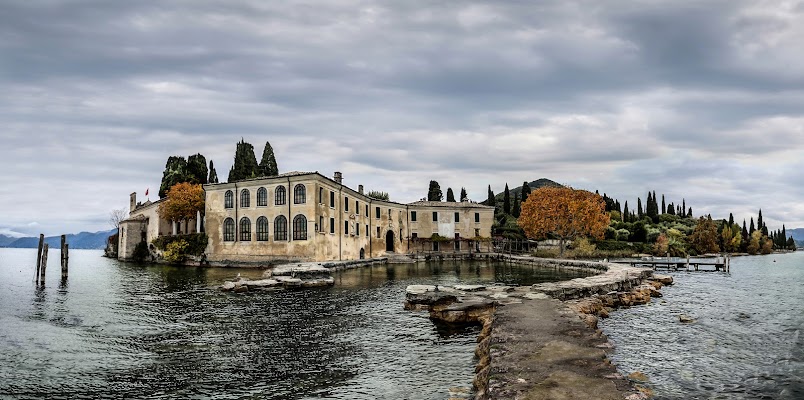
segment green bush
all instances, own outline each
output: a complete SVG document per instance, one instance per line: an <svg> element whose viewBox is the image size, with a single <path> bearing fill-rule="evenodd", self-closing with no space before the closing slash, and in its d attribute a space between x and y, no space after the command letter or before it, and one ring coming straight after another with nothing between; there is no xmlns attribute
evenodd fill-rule
<svg viewBox="0 0 804 400"><path fill-rule="evenodd" d="M140 241L135 247L132 255L132 259L136 262L140 263L145 261L150 255L146 241Z"/></svg>
<svg viewBox="0 0 804 400"><path fill-rule="evenodd" d="M159 250L166 251L171 243L179 241L183 241L187 246L184 252L185 255L199 256L204 253L209 239L205 233L195 233L195 234L164 236L157 237L153 242L154 246Z"/></svg>
<svg viewBox="0 0 804 400"><path fill-rule="evenodd" d="M627 242L623 241L611 240L602 240L595 243L598 250L605 251L620 251L624 250L633 251L632 245Z"/></svg>
<svg viewBox="0 0 804 400"><path fill-rule="evenodd" d="M618 241L627 242L630 236L631 236L631 232L629 230L625 229L618 229L616 232L616 238Z"/></svg>
<svg viewBox="0 0 804 400"><path fill-rule="evenodd" d="M187 255L186 251L189 246L187 242L183 240L176 240L168 244L166 249L163 254L165 260L170 263L179 263L185 260Z"/></svg>

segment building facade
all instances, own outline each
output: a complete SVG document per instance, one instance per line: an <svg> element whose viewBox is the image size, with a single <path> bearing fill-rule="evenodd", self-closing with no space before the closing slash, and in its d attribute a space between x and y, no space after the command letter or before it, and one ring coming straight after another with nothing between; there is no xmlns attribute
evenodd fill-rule
<svg viewBox="0 0 804 400"><path fill-rule="evenodd" d="M490 238L495 208L471 202L417 202L406 204L374 199L364 195L362 185L356 190L343 184L341 174L336 172L332 180L316 172L291 172L277 176L227 183L205 185L205 211L203 217L181 226L159 218L157 203L136 204L136 195L132 193L130 217L122 222L120 232L119 259L131 259L135 245L143 240L150 244L158 236L201 231L201 226L209 238L205 256L208 261L224 263L231 262L273 263L300 261L352 260L377 257L392 253L407 253L420 250L442 250L439 246L446 240L451 241L449 251L479 251L468 244L470 239ZM439 238L431 245L426 239Z"/></svg>

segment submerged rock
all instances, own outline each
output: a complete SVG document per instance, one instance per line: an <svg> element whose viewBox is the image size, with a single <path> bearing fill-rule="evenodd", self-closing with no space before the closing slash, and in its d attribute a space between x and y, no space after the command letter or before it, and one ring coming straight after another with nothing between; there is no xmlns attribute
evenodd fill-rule
<svg viewBox="0 0 804 400"><path fill-rule="evenodd" d="M678 318L681 323L692 323L696 322L696 319L690 316L685 314L681 314Z"/></svg>

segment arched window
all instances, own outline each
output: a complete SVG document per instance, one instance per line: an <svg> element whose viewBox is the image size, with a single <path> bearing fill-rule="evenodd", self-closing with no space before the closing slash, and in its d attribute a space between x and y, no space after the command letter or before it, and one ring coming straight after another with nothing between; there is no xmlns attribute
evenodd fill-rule
<svg viewBox="0 0 804 400"><path fill-rule="evenodd" d="M282 205L286 204L286 192L284 186L278 186L275 191L275 205Z"/></svg>
<svg viewBox="0 0 804 400"><path fill-rule="evenodd" d="M300 215L295 216L293 220L293 240L307 240L307 221L304 215L298 214Z"/></svg>
<svg viewBox="0 0 804 400"><path fill-rule="evenodd" d="M240 207L245 208L250 207L250 192L248 189L244 189L241 191L240 202Z"/></svg>
<svg viewBox="0 0 804 400"><path fill-rule="evenodd" d="M306 190L305 186L301 184L297 184L294 188L294 204L305 204L306 202Z"/></svg>
<svg viewBox="0 0 804 400"><path fill-rule="evenodd" d="M223 235L224 241L231 242L235 240L235 224L233 218L226 218L224 222L224 228ZM227 192L230 194L232 192Z"/></svg>
<svg viewBox="0 0 804 400"><path fill-rule="evenodd" d="M269 241L269 234L268 221L266 217L262 216L257 219L256 224L256 236L257 241Z"/></svg>
<svg viewBox="0 0 804 400"><path fill-rule="evenodd" d="M257 192L257 206L267 206L267 191L264 187L260 187Z"/></svg>
<svg viewBox="0 0 804 400"><path fill-rule="evenodd" d="M240 241L251 241L251 225L250 221L247 217L243 217L240 221Z"/></svg>
<svg viewBox="0 0 804 400"><path fill-rule="evenodd" d="M233 193L230 189L225 192L225 208L233 208Z"/></svg>
<svg viewBox="0 0 804 400"><path fill-rule="evenodd" d="M274 227L274 241L287 241L287 218L281 215L275 218Z"/></svg>

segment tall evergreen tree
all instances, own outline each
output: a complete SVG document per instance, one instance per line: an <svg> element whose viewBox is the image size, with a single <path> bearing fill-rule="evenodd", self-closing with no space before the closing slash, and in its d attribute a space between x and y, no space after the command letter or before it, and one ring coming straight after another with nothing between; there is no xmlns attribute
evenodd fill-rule
<svg viewBox="0 0 804 400"><path fill-rule="evenodd" d="M682 215L683 213L682 217L687 217L688 215L686 213L686 205L684 197L682 200L682 207L681 205Z"/></svg>
<svg viewBox="0 0 804 400"><path fill-rule="evenodd" d="M623 214L622 214L624 223L625 222L630 222L629 210L627 201L625 201L623 210Z"/></svg>
<svg viewBox="0 0 804 400"><path fill-rule="evenodd" d="M754 234L752 233L756 230L755 228L754 221L753 217L751 217L750 222L749 235Z"/></svg>
<svg viewBox="0 0 804 400"><path fill-rule="evenodd" d="M730 227L734 225L734 218L732 213L730 213L729 216L728 222L728 226Z"/></svg>
<svg viewBox="0 0 804 400"><path fill-rule="evenodd" d="M637 207L637 217L640 219L644 216L642 204L641 199L642 198L638 198Z"/></svg>
<svg viewBox="0 0 804 400"><path fill-rule="evenodd" d="M526 180L523 184L521 191L521 200L522 202L526 201L531 192L531 188Z"/></svg>
<svg viewBox="0 0 804 400"><path fill-rule="evenodd" d="M747 244L749 236L749 232L746 225L746 220L744 219L742 226L742 232L741 230L742 240L742 244L743 250Z"/></svg>
<svg viewBox="0 0 804 400"><path fill-rule="evenodd" d="M213 163L211 159L209 165L209 170L208 183L219 183L217 174Z"/></svg>
<svg viewBox="0 0 804 400"><path fill-rule="evenodd" d="M507 184L508 183L506 183L504 191L504 199L503 210L505 214L510 214L511 209L510 198L509 188Z"/></svg>
<svg viewBox="0 0 804 400"><path fill-rule="evenodd" d="M671 215L675 215L676 214L675 209L675 207L673 203L669 203L667 206L667 214Z"/></svg>
<svg viewBox="0 0 804 400"><path fill-rule="evenodd" d="M167 161L160 186L158 194L160 198L164 198L166 196L169 189L176 184L186 182L187 172L187 163L184 157L180 156L170 156Z"/></svg>
<svg viewBox="0 0 804 400"><path fill-rule="evenodd" d="M618 200L616 201L615 202L615 210L621 213L622 216L622 210L620 202Z"/></svg>
<svg viewBox="0 0 804 400"><path fill-rule="evenodd" d="M689 207L688 212L687 211L686 217L691 218L693 217L693 214L692 207Z"/></svg>
<svg viewBox="0 0 804 400"><path fill-rule="evenodd" d="M456 201L454 195L453 191L452 191L451 187L448 187L447 191L446 200L448 202L454 202Z"/></svg>
<svg viewBox="0 0 804 400"><path fill-rule="evenodd" d="M518 218L520 214L520 201L517 201L515 198L511 215L517 218Z"/></svg>
<svg viewBox="0 0 804 400"><path fill-rule="evenodd" d="M662 203L661 214L667 213L666 212L667 208L665 202L665 197L663 193L662 198Z"/></svg>
<svg viewBox="0 0 804 400"><path fill-rule="evenodd" d="M783 223L783 226L781 232L782 246L780 247L786 247L786 242L787 238L785 225Z"/></svg>
<svg viewBox="0 0 804 400"><path fill-rule="evenodd" d="M443 200L443 194L437 181L431 179L429 186L427 200L430 201L435 201L439 202Z"/></svg>
<svg viewBox="0 0 804 400"><path fill-rule="evenodd" d="M230 170L228 178L229 183L262 176L258 165L256 159L253 146L241 139L241 142L237 143L233 166Z"/></svg>
<svg viewBox="0 0 804 400"><path fill-rule="evenodd" d="M259 165L260 176L265 176L267 177L276 176L279 174L278 170L278 166L276 160L272 147L268 141L267 141L265 145L260 164Z"/></svg>
<svg viewBox="0 0 804 400"><path fill-rule="evenodd" d="M760 208L758 215L757 224L757 229L762 229L764 225L762 216L762 212Z"/></svg>
<svg viewBox="0 0 804 400"><path fill-rule="evenodd" d="M488 185L488 191L487 196L486 205L491 206L495 206L496 208L496 199L494 194L492 190L491 189L490 185Z"/></svg>
<svg viewBox="0 0 804 400"><path fill-rule="evenodd" d="M205 157L199 153L188 157L187 164L187 182L195 184L204 184L208 183L208 170Z"/></svg>
<svg viewBox="0 0 804 400"><path fill-rule="evenodd" d="M463 186L461 189L460 196L460 200L461 202L468 201L468 196L465 188Z"/></svg>

